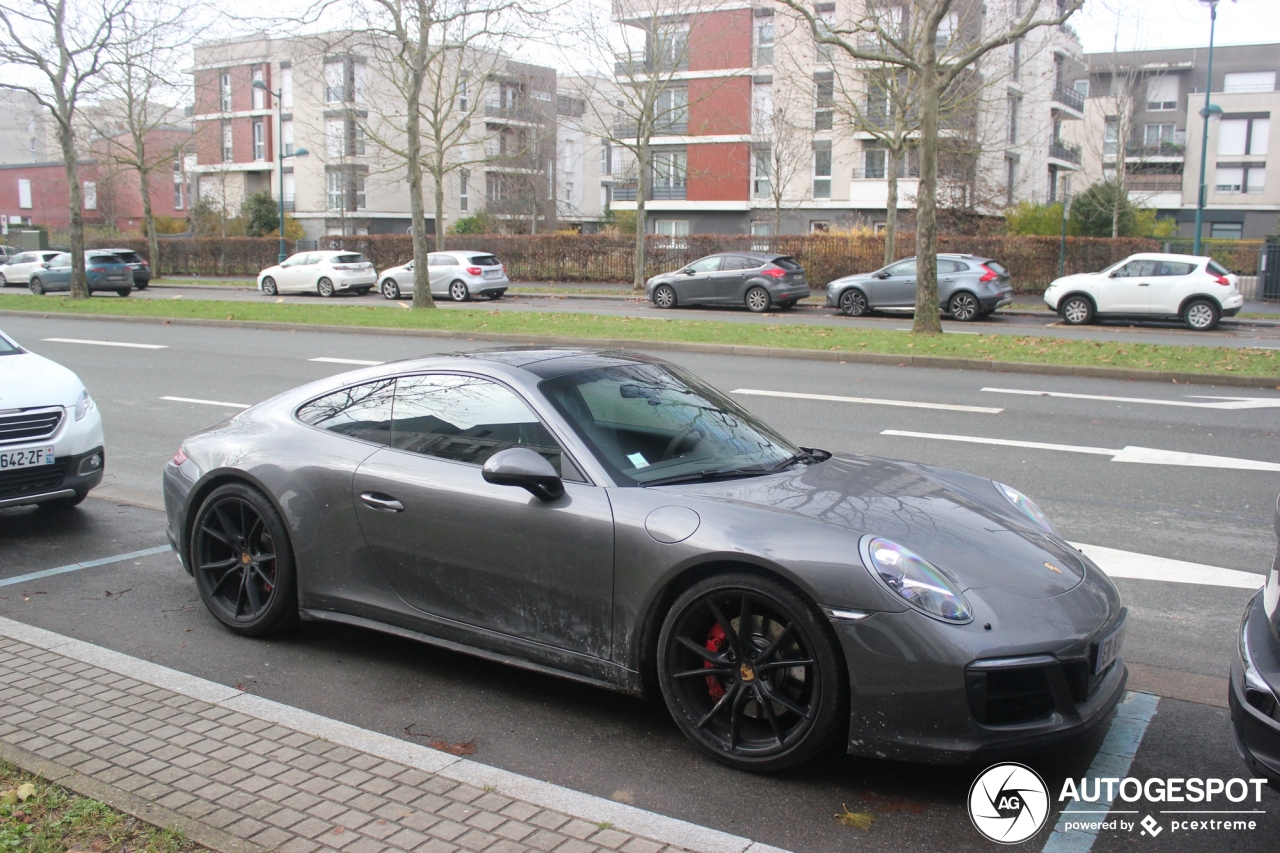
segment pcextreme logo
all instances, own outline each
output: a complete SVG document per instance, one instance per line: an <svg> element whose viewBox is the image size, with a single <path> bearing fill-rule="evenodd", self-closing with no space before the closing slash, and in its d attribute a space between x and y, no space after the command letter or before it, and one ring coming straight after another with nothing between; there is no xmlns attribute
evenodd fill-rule
<svg viewBox="0 0 1280 853"><path fill-rule="evenodd" d="M1014 763L1000 763L989 768L977 777L970 789L968 807L971 820L980 833L990 840L1003 844L1016 844L1031 838L1043 827L1049 813L1050 801L1046 784L1036 772L1025 765Z"/></svg>

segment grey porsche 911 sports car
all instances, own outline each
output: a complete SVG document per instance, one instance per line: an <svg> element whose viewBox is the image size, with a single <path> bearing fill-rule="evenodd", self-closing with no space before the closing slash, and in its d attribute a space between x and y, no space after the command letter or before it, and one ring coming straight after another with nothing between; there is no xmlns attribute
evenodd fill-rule
<svg viewBox="0 0 1280 853"><path fill-rule="evenodd" d="M583 350L513 349L406 360L334 376L279 395L185 440L163 475L169 536L211 613L233 632L261 636L304 620L361 626L634 694L658 691L684 734L707 754L734 767L765 772L799 764L846 732L849 753L931 762L961 762L976 756L1030 751L1078 736L1106 719L1127 681L1120 655L1126 612L1110 579L1058 535L1038 507L1019 491L982 477L910 463L798 447L679 366L640 354Z"/></svg>

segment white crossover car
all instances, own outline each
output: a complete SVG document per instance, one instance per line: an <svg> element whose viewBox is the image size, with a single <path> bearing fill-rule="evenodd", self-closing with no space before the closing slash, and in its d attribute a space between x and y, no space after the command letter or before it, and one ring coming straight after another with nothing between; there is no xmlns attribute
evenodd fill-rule
<svg viewBox="0 0 1280 853"><path fill-rule="evenodd" d="M80 379L72 371L37 354L30 353L0 331L0 507L36 504L57 508L76 506L102 480L104 468L104 440L101 416Z"/></svg>
<svg viewBox="0 0 1280 853"><path fill-rule="evenodd" d="M349 292L364 295L376 286L377 278L375 267L360 254L347 251L324 250L296 253L281 263L263 270L258 275L257 288L268 296L283 293L317 293L323 297L330 297L339 292Z"/></svg>
<svg viewBox="0 0 1280 853"><path fill-rule="evenodd" d="M477 251L452 250L429 253L428 260L430 290L433 297L448 298L454 301L466 301L474 296L484 296L491 299L499 299L510 285L504 266L494 254ZM404 265L385 270L379 278L378 287L383 296L389 300L413 293L414 261Z"/></svg>
<svg viewBox="0 0 1280 853"><path fill-rule="evenodd" d="M1086 324L1098 318L1155 319L1178 319L1196 331L1207 331L1216 327L1220 318L1233 316L1241 310L1244 300L1237 286L1237 278L1211 258L1176 254L1144 253L1130 256L1100 272L1072 275L1054 280L1044 294L1045 303L1071 325Z"/></svg>
<svg viewBox="0 0 1280 853"><path fill-rule="evenodd" d="M29 284L31 274L35 271L45 269L46 264L61 253L57 251L44 250L40 251L23 252L14 256L6 263L0 266L0 286L8 286L12 284L24 285Z"/></svg>

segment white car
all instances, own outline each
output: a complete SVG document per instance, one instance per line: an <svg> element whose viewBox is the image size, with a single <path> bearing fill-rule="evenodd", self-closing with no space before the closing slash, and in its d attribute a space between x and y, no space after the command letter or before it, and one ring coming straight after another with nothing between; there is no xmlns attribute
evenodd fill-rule
<svg viewBox="0 0 1280 853"><path fill-rule="evenodd" d="M71 370L26 350L0 332L0 507L36 504L60 509L77 505L102 481L105 460L102 421L96 406L79 378Z"/></svg>
<svg viewBox="0 0 1280 853"><path fill-rule="evenodd" d="M46 264L61 253L57 251L42 250L40 251L22 252L0 267L0 286L8 286L12 284L27 285L33 271L43 269Z"/></svg>
<svg viewBox="0 0 1280 853"><path fill-rule="evenodd" d="M466 301L473 296L484 296L494 300L500 298L511 285L503 265L494 254L477 251L452 250L429 253L428 260L430 290L433 297L446 297L454 301ZM411 295L413 291L414 261L386 270L379 276L378 289L386 299L396 299L403 295Z"/></svg>
<svg viewBox="0 0 1280 853"><path fill-rule="evenodd" d="M1130 256L1100 272L1072 275L1054 280L1044 294L1045 303L1071 325L1087 324L1096 318L1121 317L1131 319L1179 319L1193 330L1207 331L1216 327L1220 318L1237 314L1245 302L1237 286L1237 278L1211 258L1176 254L1144 253Z"/></svg>
<svg viewBox="0 0 1280 853"><path fill-rule="evenodd" d="M330 297L339 292L352 292L363 296L376 285L377 277L374 266L358 253L334 250L321 250L294 254L281 263L263 270L258 275L257 288L268 296L283 293L317 293L323 297Z"/></svg>

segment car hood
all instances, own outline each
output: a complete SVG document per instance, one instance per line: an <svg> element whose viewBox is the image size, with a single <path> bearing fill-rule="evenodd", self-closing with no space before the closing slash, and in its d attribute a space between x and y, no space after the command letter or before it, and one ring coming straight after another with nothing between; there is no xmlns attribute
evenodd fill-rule
<svg viewBox="0 0 1280 853"><path fill-rule="evenodd" d="M83 384L74 372L37 354L27 352L13 355L0 356L0 410L56 406L73 407L79 395L84 388Z"/></svg>
<svg viewBox="0 0 1280 853"><path fill-rule="evenodd" d="M282 271L282 267L277 264L262 270L258 273L259 278L266 275L277 274Z"/></svg>
<svg viewBox="0 0 1280 853"><path fill-rule="evenodd" d="M874 279L874 272L845 276L831 281L827 286L828 288L845 285L856 282L864 282Z"/></svg>
<svg viewBox="0 0 1280 853"><path fill-rule="evenodd" d="M909 548L952 577L964 589L996 588L1005 594L1025 599L1041 599L1065 593L1080 584L1086 572L1085 558L1059 538L1018 520L1017 510L1002 508L998 502L1003 500L987 480L968 475L872 457L836 457L795 471L770 476L678 487L682 493L707 500L728 502L822 522L854 534L849 549L850 561L858 560L857 539L866 534L881 537ZM983 484L990 489L990 496L980 494Z"/></svg>
<svg viewBox="0 0 1280 853"><path fill-rule="evenodd" d="M1050 287L1067 286L1077 284L1082 284L1097 280L1100 274L1098 273L1078 273L1056 279L1051 283Z"/></svg>

